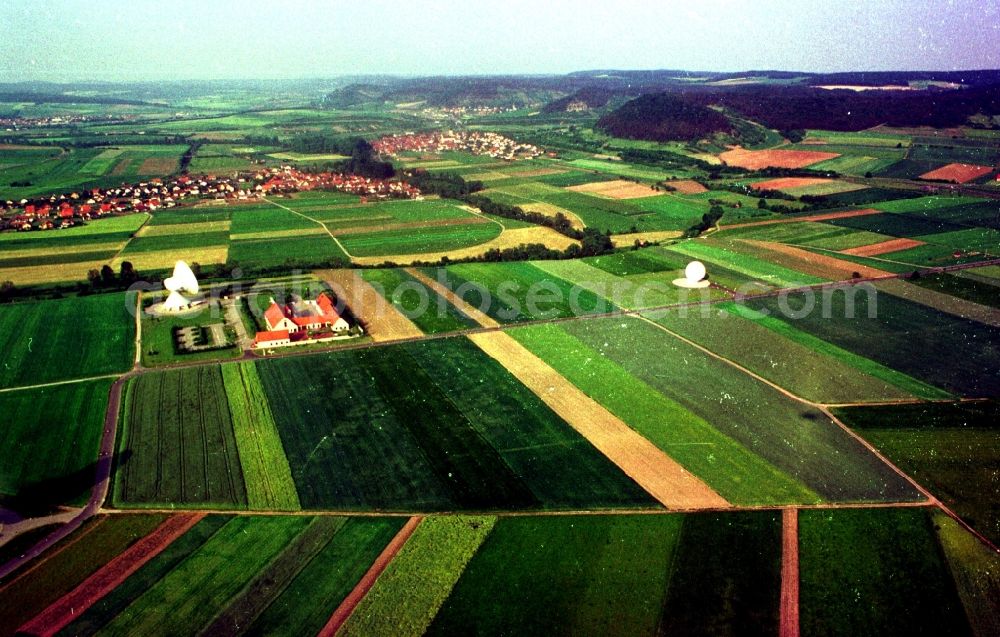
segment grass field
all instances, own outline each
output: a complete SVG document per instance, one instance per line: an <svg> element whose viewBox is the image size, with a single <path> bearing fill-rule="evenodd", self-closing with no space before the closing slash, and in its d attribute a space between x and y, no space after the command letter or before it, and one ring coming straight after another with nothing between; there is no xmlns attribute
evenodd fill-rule
<svg viewBox="0 0 1000 637"><path fill-rule="evenodd" d="M961 600L965 608L973 635L990 635L1000 632L1000 598L996 594L1000 589L1000 556L969 533L953 519L942 512L935 512L932 517L939 541L949 564Z"/></svg>
<svg viewBox="0 0 1000 637"><path fill-rule="evenodd" d="M300 505L288 461L286 457L254 363L237 363L222 366L222 375L232 420L234 434L246 485L248 509L257 510L273 509L286 511L299 509Z"/></svg>
<svg viewBox="0 0 1000 637"><path fill-rule="evenodd" d="M682 527L681 516L655 515L500 519L470 563L430 627L428 635L474 634L609 634L636 635L656 633L671 574L671 566Z"/></svg>
<svg viewBox="0 0 1000 637"><path fill-rule="evenodd" d="M0 351L4 352L4 363L0 371L0 387L25 386L123 372L131 366L134 356L135 326L129 308L134 306L131 295L116 293L25 303L0 305Z"/></svg>
<svg viewBox="0 0 1000 637"><path fill-rule="evenodd" d="M879 294L874 299L864 292L848 294L849 290L828 294L826 319L823 311L816 311L795 319L783 319L794 327L856 354L861 355L927 383L956 394L974 396L995 396L1000 390L1000 342L997 338L997 330L977 322L959 318L889 294ZM750 299L746 305L754 310L765 309L775 317L782 316L776 299ZM803 308L803 300L798 293L786 300L789 307ZM853 300L853 319L847 310L849 299ZM876 304L870 310L877 310L874 318L869 318L870 304ZM926 346L929 342L934 344L933 349Z"/></svg>
<svg viewBox="0 0 1000 637"><path fill-rule="evenodd" d="M441 270L426 269L428 276L436 279L443 271L448 287L470 304L502 323L512 323L521 321L572 316L578 313L599 313L615 309L607 300L581 288L576 288L566 280L556 278L530 263L494 264L471 263L449 266Z"/></svg>
<svg viewBox="0 0 1000 637"><path fill-rule="evenodd" d="M125 391L118 464L114 493L115 504L126 506L166 506L182 504L188 507L223 508L246 508L247 496L222 375L217 365L194 368L143 374L128 382Z"/></svg>
<svg viewBox="0 0 1000 637"><path fill-rule="evenodd" d="M360 272L364 280L371 284L379 287L383 297L410 319L425 333L430 334L464 329L476 326L476 322L466 316L423 283L400 269L365 269Z"/></svg>
<svg viewBox="0 0 1000 637"><path fill-rule="evenodd" d="M88 494L94 480L105 411L111 379L71 383L61 386L0 393L0 413L5 414L6 425L0 431L0 443L7 451L5 460L0 467L0 500L8 500L4 506L17 510L43 511L48 507L76 500Z"/></svg>
<svg viewBox="0 0 1000 637"><path fill-rule="evenodd" d="M800 618L803 634L817 635L897 634L968 635L969 626L927 512L919 509L884 509L876 510L800 511Z"/></svg>
<svg viewBox="0 0 1000 637"><path fill-rule="evenodd" d="M913 395L834 358L740 316L737 309L728 304L706 314L695 312L684 316L678 311L659 313L656 320L670 329L718 354L743 366L797 395L809 400L824 403L839 403L889 400L911 398Z"/></svg>
<svg viewBox="0 0 1000 637"><path fill-rule="evenodd" d="M270 269L282 266L290 268L312 266L331 263L347 264L349 260L347 256L329 236L323 234L307 236L231 242L228 254L228 263L232 265L237 264L245 269Z"/></svg>
<svg viewBox="0 0 1000 637"><path fill-rule="evenodd" d="M1000 406L995 402L979 403L943 403L836 409L837 416L875 446L893 462L957 513L968 523L995 543L1000 543L1000 449Z"/></svg>
<svg viewBox="0 0 1000 637"><path fill-rule="evenodd" d="M651 502L645 494L495 362L464 339L445 340L304 358L265 361L258 367L298 489L300 500L304 508L369 509L425 511L461 509L474 510L634 506L649 506ZM499 387L505 392L503 401L496 400Z"/></svg>
<svg viewBox="0 0 1000 637"><path fill-rule="evenodd" d="M471 223L460 225L418 227L376 232L361 232L342 235L339 238L346 251L353 256L374 256L437 252L458 249L484 243L498 237L503 229L498 223Z"/></svg>

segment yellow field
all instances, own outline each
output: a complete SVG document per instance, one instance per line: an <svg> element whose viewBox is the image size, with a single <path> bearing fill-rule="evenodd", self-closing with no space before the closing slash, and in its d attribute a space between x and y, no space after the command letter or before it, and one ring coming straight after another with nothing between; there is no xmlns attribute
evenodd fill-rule
<svg viewBox="0 0 1000 637"><path fill-rule="evenodd" d="M416 261L429 262L437 261L446 256L453 259L458 259L479 256L491 249L505 249L518 247L523 244L540 243L557 250L564 250L571 245L578 245L578 242L547 227L531 227L505 230L493 240L478 245L456 250L431 253L408 254L371 257L353 257L351 261L363 265L379 265L388 261L402 265L409 265Z"/></svg>
<svg viewBox="0 0 1000 637"><path fill-rule="evenodd" d="M570 211L548 203L538 202L523 204L519 206L525 211L534 212L553 218L560 212L569 219L573 228L582 229L586 226L581 219L574 213Z"/></svg>
<svg viewBox="0 0 1000 637"><path fill-rule="evenodd" d="M186 248L146 252L138 252L118 256L110 266L117 271L123 261L130 261L136 270L167 269L172 268L177 261L182 260L189 264L196 263L204 265L225 263L228 255L228 245Z"/></svg>
<svg viewBox="0 0 1000 637"><path fill-rule="evenodd" d="M146 237L209 232L229 231L231 222L228 220L189 223L154 225L147 224L140 229L136 236Z"/></svg>
<svg viewBox="0 0 1000 637"><path fill-rule="evenodd" d="M0 269L0 281L11 281L17 286L63 282L86 281L88 271L92 269L99 269L107 262L101 261L83 262L9 268Z"/></svg>
<svg viewBox="0 0 1000 637"><path fill-rule="evenodd" d="M423 336L423 332L394 306L382 296L354 270L339 269L314 272L317 276L329 283L337 297L345 302L356 318L360 321L366 332L374 341L389 341Z"/></svg>
<svg viewBox="0 0 1000 637"><path fill-rule="evenodd" d="M313 227L275 231L255 232L249 233L231 234L230 239L234 241L243 240L254 240L291 237L320 234L325 234L325 230L319 226Z"/></svg>
<svg viewBox="0 0 1000 637"><path fill-rule="evenodd" d="M611 236L612 242L615 247L628 247L633 246L636 240L648 242L654 242L679 238L683 233L679 231L649 231L645 232L620 234Z"/></svg>

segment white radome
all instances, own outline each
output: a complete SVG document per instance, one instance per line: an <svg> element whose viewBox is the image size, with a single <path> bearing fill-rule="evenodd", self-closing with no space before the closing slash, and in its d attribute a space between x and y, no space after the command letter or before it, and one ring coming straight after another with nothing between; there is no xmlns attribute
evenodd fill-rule
<svg viewBox="0 0 1000 637"><path fill-rule="evenodd" d="M190 267L183 261L178 261L175 265L172 275L164 280L164 287L171 292L163 305L164 311L176 311L190 306L191 302L184 294L197 294L199 287L196 277Z"/></svg>
<svg viewBox="0 0 1000 637"><path fill-rule="evenodd" d="M707 273L704 264L699 261L692 261L685 267L685 278L691 283L697 283L701 281L705 278Z"/></svg>

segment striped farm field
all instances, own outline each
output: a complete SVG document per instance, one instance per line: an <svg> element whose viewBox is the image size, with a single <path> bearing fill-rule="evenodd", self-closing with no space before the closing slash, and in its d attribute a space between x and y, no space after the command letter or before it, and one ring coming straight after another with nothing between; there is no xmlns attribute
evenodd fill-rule
<svg viewBox="0 0 1000 637"><path fill-rule="evenodd" d="M248 507L253 510L275 509L280 510L299 510L300 506L295 486L287 460L254 363L224 364L221 369L233 425L234 434L246 485Z"/></svg>
<svg viewBox="0 0 1000 637"><path fill-rule="evenodd" d="M118 462L113 501L120 506L168 506L180 504L190 507L217 508L246 508L247 494L222 375L218 366L203 366L187 369L147 373L130 380L125 387Z"/></svg>
<svg viewBox="0 0 1000 637"><path fill-rule="evenodd" d="M833 280L829 277L819 277L773 263L762 255L760 257L738 252L731 246L701 242L687 241L669 247L669 251L704 261L708 267L709 277L712 277L713 265L740 273L749 278L750 282L757 281L774 287L795 287Z"/></svg>
<svg viewBox="0 0 1000 637"><path fill-rule="evenodd" d="M915 489L818 410L787 396L773 387L665 332L661 327L648 320L633 318L607 318L561 324L559 328L608 360L698 418L693 420L681 411L680 416L697 425L699 419L760 457L765 462L750 466L756 479L742 483L730 477L731 467L715 465L708 456L716 457L711 445L679 452L704 455L702 480L711 485L727 481L737 501L775 502L814 501L908 501L920 498ZM570 373L565 366L556 366L559 371ZM789 480L799 483L790 489ZM770 486L765 495L763 485ZM725 496L724 487L718 489Z"/></svg>
<svg viewBox="0 0 1000 637"><path fill-rule="evenodd" d="M482 516L443 516L424 519L357 607L337 634L345 636L359 636L388 634L417 637L424 634L470 561L493 529L497 518Z"/></svg>
<svg viewBox="0 0 1000 637"><path fill-rule="evenodd" d="M920 175L918 179L948 181L956 183L966 183L995 171L994 167L970 164L952 163Z"/></svg>
<svg viewBox="0 0 1000 637"><path fill-rule="evenodd" d="M564 376L581 390L614 414L729 501L736 504L772 502L815 501L818 496L803 485L656 388L631 374L619 364L607 358L558 325L522 327L511 331L512 336ZM719 465L726 466L726 471L718 470Z"/></svg>
<svg viewBox="0 0 1000 637"><path fill-rule="evenodd" d="M0 633L13 634L23 624L71 591L102 566L161 524L167 516L160 514L137 514L126 516L99 516L89 521L69 538L53 548L42 557L0 585Z"/></svg>
<svg viewBox="0 0 1000 637"><path fill-rule="evenodd" d="M646 494L496 362L462 337L315 356L267 360L257 366L290 464L302 507L308 509L424 511L650 507L654 504Z"/></svg>

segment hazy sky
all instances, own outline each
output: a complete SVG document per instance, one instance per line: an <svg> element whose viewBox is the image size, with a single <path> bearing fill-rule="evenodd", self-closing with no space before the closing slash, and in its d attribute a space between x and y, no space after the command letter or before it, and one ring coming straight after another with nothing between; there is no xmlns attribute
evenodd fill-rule
<svg viewBox="0 0 1000 637"><path fill-rule="evenodd" d="M554 73L596 68L718 70L772 69L814 71L855 70L932 70L1000 67L1000 0L671 0L667 1L561 0L550 1L372 0L173 1L133 0L1 0L0 81L105 79L109 80L328 77L345 74L376 73L416 75L443 74Z"/></svg>

